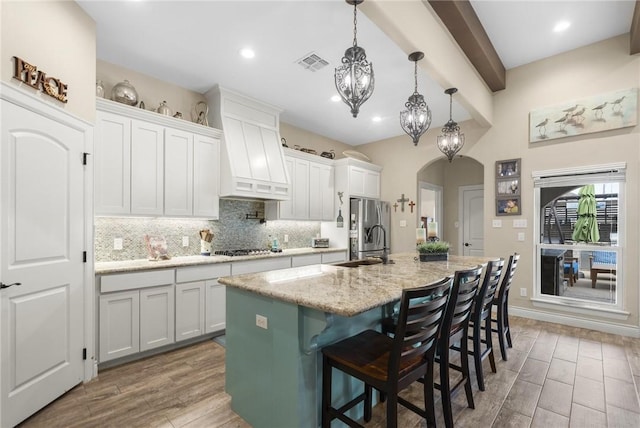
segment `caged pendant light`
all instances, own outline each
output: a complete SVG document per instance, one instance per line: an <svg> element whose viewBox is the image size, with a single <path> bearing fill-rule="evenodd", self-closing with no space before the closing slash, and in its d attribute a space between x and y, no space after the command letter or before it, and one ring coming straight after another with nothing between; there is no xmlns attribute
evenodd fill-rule
<svg viewBox="0 0 640 428"><path fill-rule="evenodd" d="M334 76L336 89L344 102L351 108L351 112L354 118L358 115L360 106L369 99L373 92L374 88L374 74L372 64L367 60L365 50L361 47L357 45L357 5L365 0L346 0L347 3L354 6L353 23L354 21L353 41L353 45L346 50L344 56L341 61L342 65L336 67Z"/></svg>
<svg viewBox="0 0 640 428"><path fill-rule="evenodd" d="M426 132L429 128L432 121L431 112L422 95L417 92L417 62L425 57L422 52L414 52L409 55L409 60L414 62L414 79L415 83L414 92L405 104L406 110L400 112L400 124L404 131L412 138L414 145L417 146L420 136Z"/></svg>
<svg viewBox="0 0 640 428"><path fill-rule="evenodd" d="M450 96L450 119L444 126L442 129L442 135L437 136L437 144L440 151L447 156L450 163L456 154L461 150L464 145L465 138L464 134L460 132L460 128L456 122L452 120L452 95L457 92L457 88L450 88L445 90L445 93Z"/></svg>

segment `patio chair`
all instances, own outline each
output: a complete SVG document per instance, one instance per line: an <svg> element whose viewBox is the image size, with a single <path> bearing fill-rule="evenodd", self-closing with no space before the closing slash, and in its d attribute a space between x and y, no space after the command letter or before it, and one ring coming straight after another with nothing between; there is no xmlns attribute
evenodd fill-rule
<svg viewBox="0 0 640 428"><path fill-rule="evenodd" d="M596 288L597 277L598 273L606 273L615 275L617 270L616 252L611 251L593 251L591 256L589 257L590 263L590 275L592 284L592 288Z"/></svg>

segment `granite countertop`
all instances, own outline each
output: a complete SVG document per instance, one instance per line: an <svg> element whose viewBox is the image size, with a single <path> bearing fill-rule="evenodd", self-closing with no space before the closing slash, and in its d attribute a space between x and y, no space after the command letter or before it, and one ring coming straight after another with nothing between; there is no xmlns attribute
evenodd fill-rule
<svg viewBox="0 0 640 428"><path fill-rule="evenodd" d="M449 256L448 261L428 262L415 261L416 252L392 254L390 258L395 264L377 264L353 268L328 265L315 265L251 274L224 277L217 279L220 283L283 301L347 317L354 316L369 310L400 299L403 289L422 286L454 274L456 270L467 269L479 265L485 265L493 257L473 257Z"/></svg>
<svg viewBox="0 0 640 428"><path fill-rule="evenodd" d="M344 251L348 250L345 248L316 248L306 247L308 248L286 249L279 253L271 253L260 255L236 256L219 256L215 255L209 256L194 255L194 256L175 257L168 260L150 261L146 259L106 262L95 262L95 275L132 272L145 270L164 269L220 263L270 258L289 257L298 255L317 254Z"/></svg>

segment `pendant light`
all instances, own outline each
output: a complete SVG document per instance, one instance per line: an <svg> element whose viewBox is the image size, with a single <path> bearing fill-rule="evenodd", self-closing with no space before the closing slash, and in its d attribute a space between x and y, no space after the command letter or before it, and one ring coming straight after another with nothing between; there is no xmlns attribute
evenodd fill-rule
<svg viewBox="0 0 640 428"><path fill-rule="evenodd" d="M353 41L353 45L346 50L344 56L341 61L342 65L336 67L334 76L336 88L343 101L351 108L351 112L354 118L358 115L359 109L362 104L369 99L373 92L374 88L374 74L372 64L367 61L365 50L357 45L357 21L356 17L357 9L357 5L365 0L346 0L347 3L354 6L353 23L354 21Z"/></svg>
<svg viewBox="0 0 640 428"><path fill-rule="evenodd" d="M442 129L442 135L437 136L437 144L440 151L447 156L450 163L456 154L461 150L464 145L465 138L464 134L460 132L460 128L456 122L452 120L452 95L457 92L457 88L450 88L445 90L445 94L450 95L450 119L444 126Z"/></svg>
<svg viewBox="0 0 640 428"><path fill-rule="evenodd" d="M414 62L414 82L415 80L414 92L405 104L406 110L400 112L400 124L404 131L412 138L414 145L417 146L420 136L426 132L429 128L432 121L431 112L422 95L417 92L417 62L425 57L423 52L414 52L409 55L409 60Z"/></svg>

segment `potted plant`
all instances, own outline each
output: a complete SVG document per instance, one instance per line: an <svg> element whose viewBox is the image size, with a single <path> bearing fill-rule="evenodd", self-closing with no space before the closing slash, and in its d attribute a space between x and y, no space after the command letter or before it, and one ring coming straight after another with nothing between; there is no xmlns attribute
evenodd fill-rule
<svg viewBox="0 0 640 428"><path fill-rule="evenodd" d="M441 241L427 241L417 245L417 249L419 256L420 261L439 261L448 259L448 253L450 246L449 242Z"/></svg>

